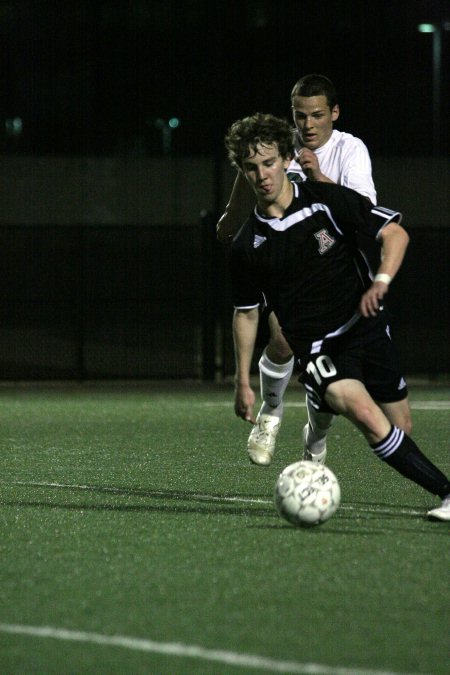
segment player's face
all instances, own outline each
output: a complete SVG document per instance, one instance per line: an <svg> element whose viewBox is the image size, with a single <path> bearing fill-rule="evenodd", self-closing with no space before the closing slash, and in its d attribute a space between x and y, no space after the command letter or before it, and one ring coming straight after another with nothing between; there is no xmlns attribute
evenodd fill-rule
<svg viewBox="0 0 450 675"><path fill-rule="evenodd" d="M293 99L293 116L294 122L299 131L302 144L307 148L311 150L316 150L325 144L329 139L333 130L333 123L339 116L339 107L336 105L332 110L328 107L326 95L308 97L298 96Z"/></svg>
<svg viewBox="0 0 450 675"><path fill-rule="evenodd" d="M269 145L259 144L255 153L252 149L250 156L244 159L242 163L242 170L246 178L251 185L258 198L258 203L268 203L279 202L289 185L289 181L286 175L286 170L290 162L290 158L284 159L281 156L278 149L278 145L276 143Z"/></svg>

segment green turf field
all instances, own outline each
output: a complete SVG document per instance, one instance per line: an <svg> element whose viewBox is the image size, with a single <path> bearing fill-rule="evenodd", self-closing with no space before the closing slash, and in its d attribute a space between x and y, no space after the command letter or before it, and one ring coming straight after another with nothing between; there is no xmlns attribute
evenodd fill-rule
<svg viewBox="0 0 450 675"><path fill-rule="evenodd" d="M339 478L343 504L331 520L315 529L295 529L277 516L272 503L273 484L284 466L300 458L300 437L307 416L300 387L293 382L288 392L285 420L273 466L266 468L251 466L244 450L250 427L233 416L231 385L145 383L132 385L8 386L0 387L1 495L0 674L108 674L229 675L237 673L302 673L316 675L385 675L389 673L449 674L449 524L426 521L425 512L439 501L373 457L359 433L344 420L339 418L329 441L328 464ZM414 437L425 453L449 473L450 389L412 388Z"/></svg>

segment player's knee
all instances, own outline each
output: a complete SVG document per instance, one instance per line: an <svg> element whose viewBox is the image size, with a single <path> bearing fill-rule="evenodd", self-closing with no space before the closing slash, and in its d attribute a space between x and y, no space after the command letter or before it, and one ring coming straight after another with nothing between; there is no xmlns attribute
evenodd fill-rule
<svg viewBox="0 0 450 675"><path fill-rule="evenodd" d="M267 350L268 355L270 355L271 360L278 363L282 363L288 361L292 356L292 351L289 345L284 337L280 331L275 336L271 336Z"/></svg>

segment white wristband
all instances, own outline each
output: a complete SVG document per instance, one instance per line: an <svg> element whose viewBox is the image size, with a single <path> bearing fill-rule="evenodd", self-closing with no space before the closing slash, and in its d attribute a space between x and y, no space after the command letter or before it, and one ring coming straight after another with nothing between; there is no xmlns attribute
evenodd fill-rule
<svg viewBox="0 0 450 675"><path fill-rule="evenodd" d="M392 278L389 274L385 273L378 273L374 278L374 282L382 282L386 284L387 285L389 285L392 280Z"/></svg>

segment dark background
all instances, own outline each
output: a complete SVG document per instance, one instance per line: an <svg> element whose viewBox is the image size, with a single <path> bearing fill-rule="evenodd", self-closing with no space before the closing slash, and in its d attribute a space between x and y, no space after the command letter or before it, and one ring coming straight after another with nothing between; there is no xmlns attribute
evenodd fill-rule
<svg viewBox="0 0 450 675"><path fill-rule="evenodd" d="M388 296L405 372L436 379L450 372L450 352L448 348L450 241L448 222L449 79L450 6L445 0L213 0L21 0L0 2L0 270L0 378L8 380L127 378L218 378L232 375L234 365L230 327L232 310L226 248L216 243L215 228L220 205L229 193L223 137L233 120L258 111L290 116L290 92L298 77L315 71L329 76L338 87L342 114L336 127L362 138L370 148L378 192L395 195L391 207L402 201L407 223L414 219L413 235L407 258ZM442 27L442 46L439 111L433 95L433 34L419 34L417 24L427 21ZM165 146L158 118L165 129L174 116L181 121ZM201 200L187 200L196 192Z"/></svg>
<svg viewBox="0 0 450 675"><path fill-rule="evenodd" d="M0 113L4 122L20 117L22 130L3 129L2 150L8 153L107 155L118 153L155 154L162 153L162 134L155 126L155 119L180 118L181 124L172 134L171 152L176 155L208 155L222 151L223 134L234 119L259 110L289 116L289 93L296 79L309 72L320 72L332 78L339 90L342 114L337 127L364 138L373 155L431 155L433 110L432 81L432 35L417 32L420 21L450 22L449 0L324 0L317 2L298 0L81 0L18 0L0 2L0 42L1 46ZM440 154L449 154L448 132L450 32L442 30Z"/></svg>

